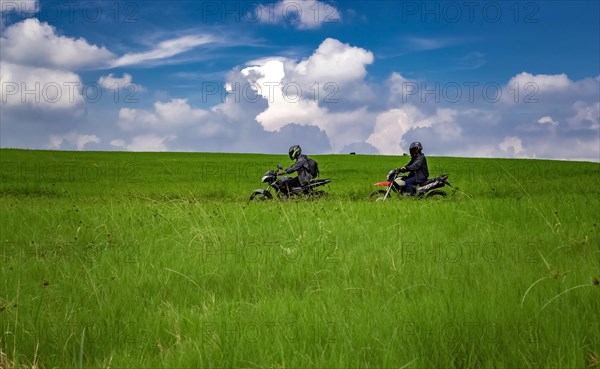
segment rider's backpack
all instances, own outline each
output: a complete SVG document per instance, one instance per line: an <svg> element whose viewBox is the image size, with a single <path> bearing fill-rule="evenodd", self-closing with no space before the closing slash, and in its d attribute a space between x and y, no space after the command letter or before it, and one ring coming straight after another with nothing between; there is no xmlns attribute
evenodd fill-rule
<svg viewBox="0 0 600 369"><path fill-rule="evenodd" d="M308 171L311 175L313 179L314 178L318 177L319 174L318 163L314 160L310 158L307 158L308 170Z"/></svg>

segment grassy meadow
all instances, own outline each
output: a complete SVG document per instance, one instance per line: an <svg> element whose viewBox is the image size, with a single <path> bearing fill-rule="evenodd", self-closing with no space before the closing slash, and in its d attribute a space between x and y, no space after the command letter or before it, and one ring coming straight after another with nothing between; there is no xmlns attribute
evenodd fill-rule
<svg viewBox="0 0 600 369"><path fill-rule="evenodd" d="M264 187L259 178L278 163L290 165L287 155L180 153L122 153L4 150L0 150L0 368L179 368L206 367L233 368L600 368L600 165L596 163L523 160L428 157L430 176L447 173L453 186L445 199L391 199L385 202L370 202L367 196L390 169L407 163L407 157L347 155L317 155L322 177L332 179L326 199L247 203L252 190Z"/></svg>

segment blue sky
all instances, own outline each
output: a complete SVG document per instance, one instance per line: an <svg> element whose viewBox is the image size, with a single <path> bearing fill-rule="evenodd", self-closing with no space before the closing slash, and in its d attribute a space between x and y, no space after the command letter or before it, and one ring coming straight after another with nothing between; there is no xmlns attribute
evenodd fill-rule
<svg viewBox="0 0 600 369"><path fill-rule="evenodd" d="M70 1L1 0L1 76L0 146L5 147L78 150L285 152L290 145L299 143L310 153L342 153L351 151L397 155L404 152L412 140L422 141L427 154L455 156L544 158L600 161L600 3L596 1L444 1L354 1L332 2L311 0L247 1Z"/></svg>

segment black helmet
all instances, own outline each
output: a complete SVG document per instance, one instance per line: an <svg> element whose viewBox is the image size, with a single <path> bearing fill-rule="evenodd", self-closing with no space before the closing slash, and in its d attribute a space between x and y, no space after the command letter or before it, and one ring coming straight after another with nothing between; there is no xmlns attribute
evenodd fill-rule
<svg viewBox="0 0 600 369"><path fill-rule="evenodd" d="M301 147L298 145L294 145L289 148L289 156L291 160L295 160L301 155L302 151Z"/></svg>
<svg viewBox="0 0 600 369"><path fill-rule="evenodd" d="M412 142L409 148L410 154L413 158L414 157L420 153L422 153L421 152L423 148L421 143L419 142Z"/></svg>

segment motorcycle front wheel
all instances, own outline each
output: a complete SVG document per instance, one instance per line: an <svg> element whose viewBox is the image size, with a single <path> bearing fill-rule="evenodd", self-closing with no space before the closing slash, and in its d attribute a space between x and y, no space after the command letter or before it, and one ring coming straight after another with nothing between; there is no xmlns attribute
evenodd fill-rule
<svg viewBox="0 0 600 369"><path fill-rule="evenodd" d="M385 190L375 190L369 195L369 199L372 201L382 201L387 191Z"/></svg>
<svg viewBox="0 0 600 369"><path fill-rule="evenodd" d="M270 192L264 191L266 192L253 192L249 199L249 201L263 201L270 200L273 198Z"/></svg>

